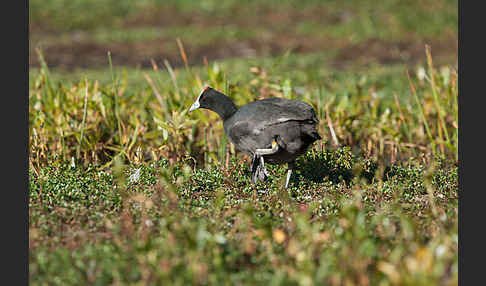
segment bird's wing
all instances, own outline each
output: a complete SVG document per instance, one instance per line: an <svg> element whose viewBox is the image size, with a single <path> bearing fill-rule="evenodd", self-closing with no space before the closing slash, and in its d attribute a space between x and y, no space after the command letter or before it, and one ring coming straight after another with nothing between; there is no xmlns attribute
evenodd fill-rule
<svg viewBox="0 0 486 286"><path fill-rule="evenodd" d="M306 121L310 123L318 123L319 121L312 106L304 102L284 99L280 98L270 98L262 100L266 102L266 104L256 104L253 108L253 115L248 117L254 122L253 126L255 130L262 130L270 126L289 121Z"/></svg>
<svg viewBox="0 0 486 286"><path fill-rule="evenodd" d="M275 125L290 121L304 121L316 125L319 121L312 107L308 104L303 102L278 98L270 98L258 101L249 103L240 108L231 120L232 121L225 129L230 140L239 150L248 153L252 153L257 148L267 148L269 143L269 139L267 135L268 129ZM261 101L266 102L262 105Z"/></svg>
<svg viewBox="0 0 486 286"><path fill-rule="evenodd" d="M239 121L234 123L233 123L229 129L227 134L229 139L240 151L251 154L259 145L258 139L259 131L251 126L251 124L247 121Z"/></svg>

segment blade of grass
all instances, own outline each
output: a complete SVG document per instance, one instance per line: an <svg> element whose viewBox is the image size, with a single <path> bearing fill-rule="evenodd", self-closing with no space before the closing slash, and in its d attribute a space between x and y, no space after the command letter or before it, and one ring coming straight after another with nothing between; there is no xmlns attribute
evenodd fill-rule
<svg viewBox="0 0 486 286"><path fill-rule="evenodd" d="M175 96L176 98L180 98L180 91L179 87L177 83L177 79L173 69L172 68L168 60L166 58L164 61L164 65L165 65L169 73L170 77L175 89ZM172 101L170 97L167 97L168 104L169 102L171 106L172 108Z"/></svg>
<svg viewBox="0 0 486 286"><path fill-rule="evenodd" d="M125 148L124 152L129 160L130 160L129 155L128 157L129 152L133 147L136 142L138 135L139 124L138 123L131 137L131 140L127 147Z"/></svg>
<svg viewBox="0 0 486 286"><path fill-rule="evenodd" d="M330 130L334 145L338 148L340 147L340 144L335 133L333 126L332 121L329 114L328 108L328 104L327 103L325 107L326 113L326 117L329 129Z"/></svg>
<svg viewBox="0 0 486 286"><path fill-rule="evenodd" d="M208 147L208 141L207 128L204 128L204 146L203 150L204 158L204 168L207 169L208 167L208 150L207 145Z"/></svg>
<svg viewBox="0 0 486 286"><path fill-rule="evenodd" d="M444 147L444 143L447 144L449 143L445 142L444 142L442 129L440 125L440 116L438 113L437 124L437 129L439 137L439 141L438 139L439 144L439 148L441 152L442 156L444 156L445 152Z"/></svg>
<svg viewBox="0 0 486 286"><path fill-rule="evenodd" d="M406 72L411 91L416 101L419 112L422 118L423 123L424 123L429 140L432 145L432 147L434 155L436 155L436 143L432 135L427 121L420 101L416 92L415 86L413 84L410 77L408 70Z"/></svg>
<svg viewBox="0 0 486 286"><path fill-rule="evenodd" d="M110 69L111 77L112 77L113 91L114 106L114 110L118 131L119 141L120 145L122 141L122 135L120 119L118 107L119 103L118 102L118 80L115 81L115 76L113 70L111 55L111 51L108 51L108 57Z"/></svg>
<svg viewBox="0 0 486 286"><path fill-rule="evenodd" d="M147 73L143 73L144 76L147 81L151 87L161 107L164 111L165 112L167 112L167 108L166 104L164 104L163 100L158 90L154 84L152 80Z"/></svg>
<svg viewBox="0 0 486 286"><path fill-rule="evenodd" d="M80 160L80 152L81 146L84 136L84 131L86 118L87 112L87 107L88 89L88 82L86 77L85 79L85 86L86 84L85 91L84 104L83 113L83 117L81 125L81 133L77 148L77 159Z"/></svg>
<svg viewBox="0 0 486 286"><path fill-rule="evenodd" d="M409 130L408 125L406 121L405 117L402 111L398 98L396 93L393 93L394 97L395 103L399 112L400 119L404 126L405 132L407 133L408 141L411 142L412 142L411 133Z"/></svg>
<svg viewBox="0 0 486 286"><path fill-rule="evenodd" d="M435 71L434 71L432 59L429 45L426 45L426 52L427 60L429 71L432 90L432 92L434 100L437 110L439 118L439 121L441 125L438 127L441 127L444 133L446 140L447 143L450 143L450 141L448 133L444 119L443 113L439 100L437 92L437 88L434 75Z"/></svg>
<svg viewBox="0 0 486 286"><path fill-rule="evenodd" d="M179 51L183 60L186 71L189 73L191 79L194 80L194 75L190 67L189 66L187 56L181 40L179 39L181 38L176 38L177 46L178 44Z"/></svg>
<svg viewBox="0 0 486 286"><path fill-rule="evenodd" d="M160 72L157 64L155 61L156 60L151 59L151 63L154 71L156 75L155 76L155 82L154 86L158 85L161 89L164 87L164 81ZM169 104L170 95L169 97L165 97L165 103L163 109L166 114L170 113L169 112L169 108L170 102ZM160 95L160 97L159 101L163 100L163 99Z"/></svg>
<svg viewBox="0 0 486 286"><path fill-rule="evenodd" d="M50 93L52 94L54 93L53 90L52 84L50 80L50 73L47 64L45 60L42 52L41 49L37 48L36 47L36 52L38 55L41 66L41 70L43 74L44 72L46 84Z"/></svg>
<svg viewBox="0 0 486 286"><path fill-rule="evenodd" d="M455 130L455 140L454 145L456 150L455 151L455 156L457 161L458 159L458 125L457 127L458 121L458 98L456 81L457 77L457 73L453 73L455 74L455 77L453 81L452 79L452 95L454 99L454 104L453 108L454 112L454 118L456 126L454 126Z"/></svg>

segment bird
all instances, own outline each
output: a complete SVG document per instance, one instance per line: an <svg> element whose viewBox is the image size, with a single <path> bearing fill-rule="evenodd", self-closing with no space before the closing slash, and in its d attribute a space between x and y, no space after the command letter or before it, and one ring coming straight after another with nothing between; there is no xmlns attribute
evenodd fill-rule
<svg viewBox="0 0 486 286"><path fill-rule="evenodd" d="M226 136L236 149L252 157L250 168L252 180L255 184L259 181L266 181L269 175L264 163L281 165L287 163L287 175L285 185L287 190L295 163L296 158L305 153L315 141L322 139L317 130L319 121L312 106L305 102L276 97L260 99L248 103L238 108L234 103L231 98L209 86L205 86L189 109L189 113L200 108L211 110L219 115L223 122L223 128Z"/></svg>

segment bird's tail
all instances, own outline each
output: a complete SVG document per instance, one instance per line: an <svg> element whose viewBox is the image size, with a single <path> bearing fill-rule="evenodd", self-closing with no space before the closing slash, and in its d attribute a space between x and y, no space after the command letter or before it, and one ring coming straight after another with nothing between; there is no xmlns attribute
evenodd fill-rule
<svg viewBox="0 0 486 286"><path fill-rule="evenodd" d="M309 125L303 130L305 135L311 140L314 141L321 140L322 138L317 131L315 125Z"/></svg>

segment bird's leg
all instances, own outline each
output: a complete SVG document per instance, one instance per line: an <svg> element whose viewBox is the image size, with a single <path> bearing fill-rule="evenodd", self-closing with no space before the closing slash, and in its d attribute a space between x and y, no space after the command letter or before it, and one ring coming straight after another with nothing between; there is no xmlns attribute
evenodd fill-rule
<svg viewBox="0 0 486 286"><path fill-rule="evenodd" d="M264 175L264 179L265 181L267 176L268 178L269 174L266 168L265 167L264 163L264 159L262 155L260 158L260 165L262 169Z"/></svg>
<svg viewBox="0 0 486 286"><path fill-rule="evenodd" d="M257 168L254 177L254 181L256 184L256 181L266 181L266 180L268 177L268 173L266 169L262 160L263 159L260 155L260 160L256 159L259 163L257 166Z"/></svg>
<svg viewBox="0 0 486 286"><path fill-rule="evenodd" d="M292 171L294 168L294 163L293 161L288 163L288 168L286 182L285 187L287 190L288 186L290 179Z"/></svg>
<svg viewBox="0 0 486 286"><path fill-rule="evenodd" d="M265 169L265 163L263 159L263 156L260 156L260 163L257 167L256 176L260 181L265 182L267 179L269 175L267 169L266 167Z"/></svg>
<svg viewBox="0 0 486 286"><path fill-rule="evenodd" d="M256 184L258 180L259 181L265 181L269 175L264 165L264 161L263 156L260 156L256 154L255 153L252 159L250 170L253 183Z"/></svg>
<svg viewBox="0 0 486 286"><path fill-rule="evenodd" d="M254 179L255 182L256 180L257 175L261 181L265 181L269 175L269 174L266 168L265 168L263 155L269 155L274 154L279 151L279 147L275 139L272 143L272 148L264 149L256 149L255 152L255 156L259 156L260 162L260 163L257 168L256 175ZM254 159L258 160L258 157Z"/></svg>
<svg viewBox="0 0 486 286"><path fill-rule="evenodd" d="M253 159L252 157L251 165L250 169L253 183L256 183L257 181L257 173L259 170L260 159L259 161L258 159L259 155L254 154Z"/></svg>

